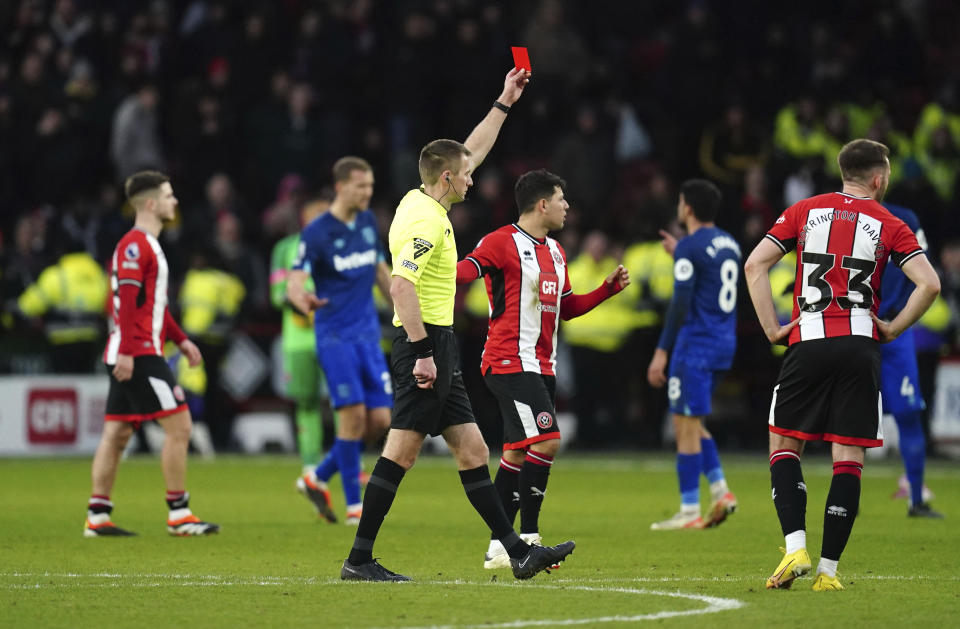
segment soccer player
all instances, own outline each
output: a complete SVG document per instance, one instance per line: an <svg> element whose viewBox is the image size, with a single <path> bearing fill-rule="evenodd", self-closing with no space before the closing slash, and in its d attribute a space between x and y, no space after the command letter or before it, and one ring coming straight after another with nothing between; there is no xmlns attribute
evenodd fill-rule
<svg viewBox="0 0 960 629"><path fill-rule="evenodd" d="M943 518L942 514L932 509L923 498L926 445L922 422L922 414L926 406L919 385L918 367L912 329L907 329L898 338L881 346L881 389L884 412L894 416L899 432L899 444L909 486L909 498L908 517ZM902 309L910 295L908 280L900 269L891 266L884 274L881 286L882 302L877 314L882 319L891 318ZM916 214L907 208L889 204L884 205L895 217L900 219L914 232L921 247L927 249L926 239Z"/></svg>
<svg viewBox="0 0 960 629"><path fill-rule="evenodd" d="M488 295L490 319L481 365L485 382L498 401L504 421L504 446L494 485L511 523L519 509L521 517L520 538L529 544L543 545L539 530L539 518L549 475L561 441L555 410L557 332L560 318L567 320L580 316L629 285L629 274L622 265L617 267L596 290L584 295L573 294L566 268L566 252L547 232L562 229L569 204L565 198L566 181L552 173L538 169L520 176L515 186L515 199L520 213L517 222L494 231L483 238L471 254L457 264L457 284L464 284L484 276ZM510 557L500 540L492 537L485 557L484 568L510 568Z"/></svg>
<svg viewBox="0 0 960 629"><path fill-rule="evenodd" d="M392 403L392 386L390 374L379 344L380 329L372 293L374 282L387 295L391 273L380 249L375 217L368 207L373 191L374 177L371 165L361 158L349 156L338 159L333 168L335 196L329 211L302 229L297 257L288 278L287 295L292 305L303 313L314 312L317 358L327 378L332 404L339 418L334 445L320 464L297 479L297 487L314 506L322 518L335 523L327 482L339 470L346 501L346 524L358 524L362 507L360 481L360 455L365 437L374 438L381 436L389 426ZM305 284L312 277L316 292L306 291Z"/></svg>
<svg viewBox="0 0 960 629"><path fill-rule="evenodd" d="M939 294L939 279L910 228L879 204L890 178L889 148L877 142L859 138L845 145L837 155L843 183L842 191L804 199L785 210L747 259L745 270L749 292L764 332L772 343L788 340L789 345L773 395L769 415L771 484L774 502L786 543L785 556L766 582L766 588L785 588L813 567L806 546L806 487L801 470L800 457L806 441L824 440L832 443L833 476L825 507L821 555L813 585L815 592L844 589L836 575L838 562L852 530L858 510L865 448L882 445L879 342L890 342L916 322ZM797 248L794 319L782 326L776 318L767 271L788 251ZM895 318L890 323L877 318L881 278L888 259L898 266L916 286Z"/></svg>
<svg viewBox="0 0 960 629"><path fill-rule="evenodd" d="M125 181L126 197L136 211L135 225L119 242L114 252L111 267L111 295L112 325L104 356L110 378L103 433L92 463L92 489L84 531L84 537L129 536L135 533L116 526L111 520L113 505L110 498L122 453L135 428L144 421L156 420L166 432L161 458L168 508L167 529L170 534L180 536L206 535L219 532L219 525L199 520L189 508L189 494L185 488L187 455L192 422L183 391L176 381L161 351L167 338L177 344L192 366L200 365L202 358L199 350L174 321L168 309L168 265L158 240L164 221L173 219L177 202L167 175L154 171L140 171Z"/></svg>
<svg viewBox="0 0 960 629"><path fill-rule="evenodd" d="M316 345L312 322L309 317L292 307L286 295L286 289L289 272L296 258L301 235L297 231L278 241L273 249L271 257L270 290L272 304L282 311L282 344L285 392L295 403L295 418L297 429L297 442L304 473L312 471L321 460L322 430L321 403L326 394L327 387L316 356ZM318 199L303 206L300 211L301 227L305 226L329 209L330 199ZM305 288L308 292L314 290L312 280L308 279Z"/></svg>
<svg viewBox="0 0 960 629"><path fill-rule="evenodd" d="M530 546L515 533L494 488L487 468L489 453L475 420L458 365L458 350L452 328L456 282L457 252L455 238L448 214L453 204L463 201L472 182L472 173L488 154L510 109L529 80L529 72L515 68L506 74L502 93L464 143L444 139L432 141L420 151L419 170L423 187L409 191L399 203L388 237L394 266L390 293L394 301L396 330L391 357L396 384L395 410L384 450L372 471L364 497L362 515L352 549L341 570L341 579L371 581L407 581L411 578L390 571L373 559L372 550L379 530L407 470L413 466L426 435L442 435L457 461L460 478L471 504L508 551L515 578L528 578L568 556L575 544L569 541L556 547Z"/></svg>
<svg viewBox="0 0 960 629"><path fill-rule="evenodd" d="M657 389L666 385L677 445L677 468L681 498L681 510L669 519L651 524L652 530L698 529L718 525L736 510L737 502L727 485L713 438L704 425L704 418L711 412L711 396L724 371L730 369L736 346L736 302L741 254L739 246L730 234L716 227L714 223L721 201L721 192L712 182L693 178L682 183L677 208L678 218L689 234L678 241L664 231L664 247L674 255L674 293L666 315L663 329L647 373L649 383ZM704 520L700 512L699 479L701 472L708 478L712 503ZM669 356L669 378L665 375Z"/></svg>

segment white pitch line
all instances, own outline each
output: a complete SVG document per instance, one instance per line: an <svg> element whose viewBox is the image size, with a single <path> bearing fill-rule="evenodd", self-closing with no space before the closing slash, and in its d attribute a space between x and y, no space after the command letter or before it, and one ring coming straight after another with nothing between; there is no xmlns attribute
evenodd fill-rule
<svg viewBox="0 0 960 629"><path fill-rule="evenodd" d="M585 618L522 620L500 623L449 625L407 626L402 629L483 629L494 628L511 629L540 626L566 626L608 623L638 622L648 620L658 620L675 617L706 614L737 609L744 606L744 602L734 599L679 592L671 592L656 590L614 587L568 586L528 584L521 585L510 583L500 584L487 582L488 586L514 587L548 589L576 590L594 592L660 596L705 602L707 606L699 609L685 610L667 610L649 614L608 616Z"/></svg>

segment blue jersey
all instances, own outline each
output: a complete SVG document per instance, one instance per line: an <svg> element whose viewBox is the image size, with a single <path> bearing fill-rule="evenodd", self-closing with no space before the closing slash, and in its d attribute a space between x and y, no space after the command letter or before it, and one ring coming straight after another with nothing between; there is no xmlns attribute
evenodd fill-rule
<svg viewBox="0 0 960 629"><path fill-rule="evenodd" d="M358 213L352 224L345 224L328 212L314 220L302 230L298 253L293 268L310 272L314 282L317 297L329 299L329 304L314 310L315 328L318 346L338 342L377 342L380 338L380 329L372 292L378 264L383 259L374 215L369 209Z"/></svg>
<svg viewBox="0 0 960 629"><path fill-rule="evenodd" d="M658 347L669 351L673 348L673 359L702 369L723 370L731 366L736 346L736 307L741 255L739 245L730 234L716 227L703 227L678 242L674 254L674 294Z"/></svg>
<svg viewBox="0 0 960 629"><path fill-rule="evenodd" d="M882 278L878 316L883 319L892 319L903 309L913 289L913 284L897 265L889 265L885 268ZM920 246L926 251L928 247L925 236L915 213L907 208L889 204L883 205L896 217L902 220L915 235Z"/></svg>

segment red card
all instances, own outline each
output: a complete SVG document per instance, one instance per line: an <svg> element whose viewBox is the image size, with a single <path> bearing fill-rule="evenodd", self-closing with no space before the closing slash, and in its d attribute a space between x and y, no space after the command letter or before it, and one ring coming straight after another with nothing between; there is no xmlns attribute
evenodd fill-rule
<svg viewBox="0 0 960 629"><path fill-rule="evenodd" d="M515 67L519 69L523 69L528 71L532 71L531 64L529 58L527 47L511 47Z"/></svg>

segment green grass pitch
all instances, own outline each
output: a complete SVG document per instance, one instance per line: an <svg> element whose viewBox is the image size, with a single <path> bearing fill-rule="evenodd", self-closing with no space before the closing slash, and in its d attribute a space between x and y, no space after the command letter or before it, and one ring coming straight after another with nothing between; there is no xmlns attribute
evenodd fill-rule
<svg viewBox="0 0 960 629"><path fill-rule="evenodd" d="M466 499L450 458L424 457L405 479L374 550L386 566L416 579L412 584L341 583L338 569L350 546L355 529L318 521L308 503L293 490L299 463L292 457L222 457L213 462L191 460L189 485L196 514L222 524L221 534L208 538L170 538L165 531L165 507L158 459L138 456L123 463L114 495L114 521L140 535L122 539L84 539L81 534L89 483L89 459L0 460L4 509L0 510L0 627L425 627L640 626L651 623L669 627L738 626L956 626L960 602L960 541L955 524L960 520L960 466L936 461L928 466L928 485L938 494L934 506L948 515L941 521L907 519L905 502L891 499L899 472L898 461L866 462L860 514L839 568L844 592L813 593L810 576L799 580L790 591L766 591L763 582L778 563L783 542L770 496L766 456L725 456L726 474L741 509L719 528L702 531L653 532L648 525L675 512L678 501L673 456L644 454L591 457L561 454L552 474L540 527L547 543L576 539L577 549L560 570L517 583L508 571L486 571L481 567L488 534ZM803 463L808 489L808 547L816 564L831 464L824 456L808 456ZM339 483L332 488L338 511L344 510Z"/></svg>

